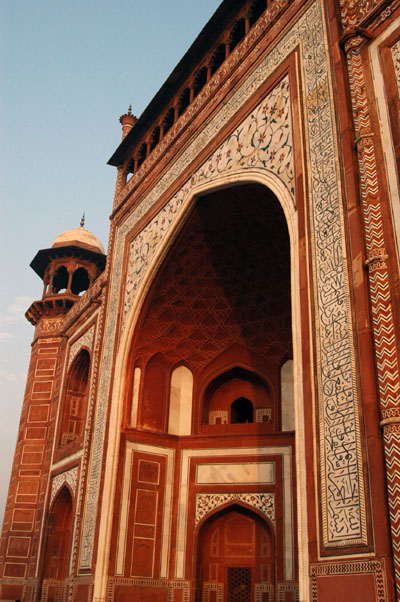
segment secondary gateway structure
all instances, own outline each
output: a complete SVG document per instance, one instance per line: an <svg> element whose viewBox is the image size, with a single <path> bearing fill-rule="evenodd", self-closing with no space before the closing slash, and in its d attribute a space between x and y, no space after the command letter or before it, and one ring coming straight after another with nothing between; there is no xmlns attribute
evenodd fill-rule
<svg viewBox="0 0 400 602"><path fill-rule="evenodd" d="M82 225L57 236L50 248L40 250L30 264L44 283L42 298L32 304L25 315L36 327L0 547L0 599L4 601L99 602L376 602L400 600L400 437L399 321L400 0L224 0L140 118L129 111L120 118L124 137L109 162L118 169L107 257L99 240Z"/></svg>

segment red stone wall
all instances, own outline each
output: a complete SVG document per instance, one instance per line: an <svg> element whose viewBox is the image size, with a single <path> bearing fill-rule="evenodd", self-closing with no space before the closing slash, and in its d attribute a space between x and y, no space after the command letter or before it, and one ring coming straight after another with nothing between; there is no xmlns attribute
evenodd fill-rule
<svg viewBox="0 0 400 602"><path fill-rule="evenodd" d="M2 582L0 599L27 599L28 595L25 587L36 589L37 563L40 545L41 528L49 475L49 468L52 450L58 398L65 351L65 340L60 338L40 338L35 340L32 351L22 412L3 526L0 569Z"/></svg>

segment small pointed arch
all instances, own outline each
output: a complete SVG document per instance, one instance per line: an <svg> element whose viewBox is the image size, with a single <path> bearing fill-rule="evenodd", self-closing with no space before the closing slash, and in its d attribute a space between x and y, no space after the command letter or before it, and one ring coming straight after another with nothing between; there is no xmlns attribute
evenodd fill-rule
<svg viewBox="0 0 400 602"><path fill-rule="evenodd" d="M87 402L89 383L90 355L86 349L82 349L75 358L68 373L66 383L64 402L61 407L62 414L59 419L61 424L59 442L59 448L66 452L71 453L80 446L83 441L84 427L84 423L86 418Z"/></svg>
<svg viewBox="0 0 400 602"><path fill-rule="evenodd" d="M191 370L184 365L180 365L171 372L170 389L169 416L168 425L168 432L172 434L181 435L190 435L191 431L193 396L193 374Z"/></svg>
<svg viewBox="0 0 400 602"><path fill-rule="evenodd" d="M197 96L207 82L207 69L204 65L197 73L195 77L193 86L194 96L195 97Z"/></svg>
<svg viewBox="0 0 400 602"><path fill-rule="evenodd" d="M212 56L210 63L210 68L211 74L214 74L222 64L223 63L225 59L226 51L225 44L220 44L216 49L213 55Z"/></svg>
<svg viewBox="0 0 400 602"><path fill-rule="evenodd" d="M231 53L238 44L245 36L245 19L243 18L237 21L234 26L231 32L229 49Z"/></svg>
<svg viewBox="0 0 400 602"><path fill-rule="evenodd" d="M130 158L126 163L126 167L125 171L126 175L133 174L135 170L135 162L134 158Z"/></svg>
<svg viewBox="0 0 400 602"><path fill-rule="evenodd" d="M139 168L146 158L147 154L147 144L144 142L143 142L140 147L136 155L137 165Z"/></svg>
<svg viewBox="0 0 400 602"><path fill-rule="evenodd" d="M247 499L241 499L240 495L234 499L229 500L222 502L223 496L216 495L219 499L215 505L210 505L210 509L203 514L200 518L196 520L196 534L199 537L206 527L214 522L222 516L228 515L231 512L237 512L249 517L260 521L264 523L274 538L276 527L274 517L274 512L272 508L270 513L264 511L256 503L252 503L251 498Z"/></svg>
<svg viewBox="0 0 400 602"><path fill-rule="evenodd" d="M83 294L90 286L90 281L88 271L84 267L80 267L74 271L72 278L71 286L71 290L72 294L79 295Z"/></svg>
<svg viewBox="0 0 400 602"><path fill-rule="evenodd" d="M178 116L180 116L190 104L190 90L187 86L183 91L180 96L178 102Z"/></svg>
<svg viewBox="0 0 400 602"><path fill-rule="evenodd" d="M53 276L51 288L51 292L54 294L64 293L67 289L69 280L69 274L67 269L64 265L60 265L57 269Z"/></svg>
<svg viewBox="0 0 400 602"><path fill-rule="evenodd" d="M203 423L208 424L242 424L255 422L255 409L269 409L272 413L272 400L271 391L265 380L255 373L238 366L220 374L210 382L205 391L203 405Z"/></svg>
<svg viewBox="0 0 400 602"><path fill-rule="evenodd" d="M230 421L232 424L237 423L250 423L254 422L254 407L252 402L247 398L241 396L234 400L231 405L230 410Z"/></svg>
<svg viewBox="0 0 400 602"><path fill-rule="evenodd" d="M67 485L64 485L58 493L53 503L47 519L47 534L46 543L44 551L43 574L43 579L54 579L60 581L64 580L68 576L69 572L70 555L74 517L73 508L73 501L71 493Z"/></svg>
<svg viewBox="0 0 400 602"><path fill-rule="evenodd" d="M141 404L140 419L140 426L146 429L161 432L165 431L167 415L166 417L168 385L168 366L162 354L158 353L149 360L144 371L143 387Z"/></svg>
<svg viewBox="0 0 400 602"><path fill-rule="evenodd" d="M171 107L167 112L163 121L163 131L164 135L167 133L174 123L175 117L175 111L173 107Z"/></svg>
<svg viewBox="0 0 400 602"><path fill-rule="evenodd" d="M153 130L150 140L150 151L151 151L156 147L159 142L160 138L160 127L158 124Z"/></svg>
<svg viewBox="0 0 400 602"><path fill-rule="evenodd" d="M250 592L254 592L254 583L265 582L270 584L272 591L275 584L275 531L270 519L256 508L241 502L229 503L218 507L205 516L199 524L197 529L196 548L195 553L197 557L197 589L206 593L210 584L218 574L220 580L224 580L229 594L235 593L230 590L230 574L241 565L246 567L242 569L248 581L245 600L251 600ZM232 564L232 557L240 561ZM243 553L246 559L243 563Z"/></svg>
<svg viewBox="0 0 400 602"><path fill-rule="evenodd" d="M249 22L251 28L267 8L267 0L254 0L251 5L249 11L250 18Z"/></svg>

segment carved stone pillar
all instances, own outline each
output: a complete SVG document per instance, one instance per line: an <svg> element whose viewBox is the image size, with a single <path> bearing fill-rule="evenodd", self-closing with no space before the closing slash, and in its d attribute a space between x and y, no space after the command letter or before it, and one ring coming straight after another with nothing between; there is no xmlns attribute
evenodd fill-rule
<svg viewBox="0 0 400 602"><path fill-rule="evenodd" d="M367 258L364 265L368 271L370 300L373 322L373 332L380 405L381 427L383 431L384 449L386 465L387 486L397 599L400 600L400 400L399 368L397 355L389 276L386 262L387 256L385 248L384 233L378 182L376 155L367 97L365 90L365 80L362 51L367 35L354 30L346 35L344 41L349 77L353 117L359 169L360 192Z"/></svg>

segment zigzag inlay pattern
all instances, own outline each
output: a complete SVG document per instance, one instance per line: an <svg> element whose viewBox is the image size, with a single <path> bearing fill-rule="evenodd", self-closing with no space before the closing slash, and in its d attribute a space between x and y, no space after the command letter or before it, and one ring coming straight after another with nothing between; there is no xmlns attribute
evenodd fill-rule
<svg viewBox="0 0 400 602"><path fill-rule="evenodd" d="M360 35L355 35L346 44L347 58L350 84L354 126L358 153L360 188L369 271L370 295L381 414L384 418L391 409L398 409L400 400L399 370L389 280L385 258L384 232L380 205L376 158L365 90L365 81L360 48L364 41ZM400 599L400 425L385 424L384 429L384 440L388 496L395 579L398 599ZM346 4L342 2L342 17L351 23L355 13L343 15Z"/></svg>
<svg viewBox="0 0 400 602"><path fill-rule="evenodd" d="M387 484L389 496L389 508L391 524L392 538L392 542L394 554L394 563L396 577L400 574L400 425L391 425L384 428L384 433L385 451L387 474Z"/></svg>

